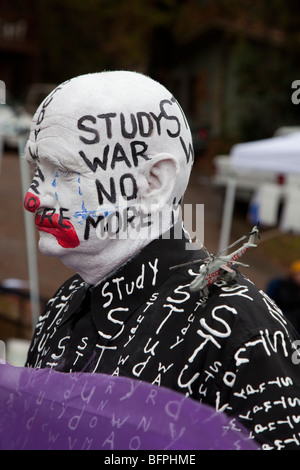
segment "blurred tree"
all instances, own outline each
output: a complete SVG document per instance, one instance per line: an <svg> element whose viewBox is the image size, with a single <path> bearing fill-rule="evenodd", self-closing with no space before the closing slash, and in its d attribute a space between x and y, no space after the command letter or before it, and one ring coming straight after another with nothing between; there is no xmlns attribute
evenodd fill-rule
<svg viewBox="0 0 300 470"><path fill-rule="evenodd" d="M198 0L44 0L38 3L38 14L40 23L43 58L43 80L58 83L72 76L107 69L132 69L147 73L169 86L168 79L171 70L178 64L184 65L192 43L197 54L201 54L201 48L205 47L200 35L210 26L223 30L224 52L228 44L235 55L234 80L236 84L236 102L240 104L240 126L245 138L254 138L270 134L279 122L294 123L298 118L299 110L290 102L290 88L292 81L299 78L300 2L295 0ZM226 109L222 112L226 120Z"/></svg>
<svg viewBox="0 0 300 470"><path fill-rule="evenodd" d="M114 0L59 0L43 0L39 5L39 15L42 32L42 49L44 53L43 61L44 67L43 75L45 80L60 81L74 75L106 69L128 68L147 72L151 59L151 52L152 46L155 41L154 37L157 31L167 30L179 0L130 0L130 2Z"/></svg>
<svg viewBox="0 0 300 470"><path fill-rule="evenodd" d="M234 2L235 4L235 13L239 19L246 16L248 22L256 33L251 40L242 35L236 38L234 51L236 55L237 99L240 103L239 110L241 139L249 140L271 136L277 128L283 125L300 125L300 110L291 101L291 83L300 76L300 3L295 0L274 0L272 3L258 0ZM227 8L230 3L223 0L223 5Z"/></svg>
<svg viewBox="0 0 300 470"><path fill-rule="evenodd" d="M254 44L247 42L240 42L235 49L236 59L236 73L238 80L236 101L237 100L239 104L239 117L241 138L247 139L256 139L271 136L277 128L283 125L299 125L299 109L291 103L291 84L297 77L296 72L297 68L300 75L300 70L294 61L294 54L287 54L286 49L271 49L270 47Z"/></svg>
<svg viewBox="0 0 300 470"><path fill-rule="evenodd" d="M223 56L224 66L223 70L227 83L223 82L222 95L226 95L226 87L230 79L234 88L234 105L237 112L235 119L239 124L234 137L247 140L266 137L273 134L276 128L282 125L295 125L300 123L300 106L293 105L291 101L291 83L300 77L300 2L296 0L274 0L270 2L266 0L186 0L180 10L180 19L173 24L174 36L186 55L192 42L197 53L201 54L200 47L206 47L203 38L206 31L219 31L219 36L209 35L210 40L222 41L224 52ZM222 114L224 123L228 115L232 113L232 101L224 100ZM227 138L226 125L222 131ZM230 66L230 76L224 72L225 67L226 73Z"/></svg>

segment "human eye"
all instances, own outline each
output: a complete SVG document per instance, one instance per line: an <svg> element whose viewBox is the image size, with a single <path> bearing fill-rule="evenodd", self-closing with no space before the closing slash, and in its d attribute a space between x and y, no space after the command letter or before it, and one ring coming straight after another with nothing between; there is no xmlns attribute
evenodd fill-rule
<svg viewBox="0 0 300 470"><path fill-rule="evenodd" d="M64 167L59 167L57 170L58 175L63 177L64 178L71 178L78 174L74 171L68 168Z"/></svg>
<svg viewBox="0 0 300 470"><path fill-rule="evenodd" d="M65 169L60 169L58 170L60 175L65 177L70 176L73 174L73 171L72 171Z"/></svg>

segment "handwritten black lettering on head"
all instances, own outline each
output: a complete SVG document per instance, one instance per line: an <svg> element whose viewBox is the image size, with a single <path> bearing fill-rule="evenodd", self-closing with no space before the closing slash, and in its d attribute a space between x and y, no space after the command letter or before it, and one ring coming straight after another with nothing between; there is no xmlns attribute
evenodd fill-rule
<svg viewBox="0 0 300 470"><path fill-rule="evenodd" d="M31 147L29 146L28 145L28 149L30 157L32 158L34 162L39 162L38 148L37 150L37 148L33 151Z"/></svg>
<svg viewBox="0 0 300 470"><path fill-rule="evenodd" d="M90 236L91 227L100 231L99 233L104 237L106 233L110 235L116 235L120 232L122 228L125 229L129 226L136 229L134 222L136 218L140 218L140 214L135 206L129 206L120 211L121 210L116 210L112 212L107 215L101 214L95 218L94 216L89 215L86 219L84 237L85 240L88 240ZM147 227L151 224L151 220L148 218L147 222L142 225Z"/></svg>
<svg viewBox="0 0 300 470"><path fill-rule="evenodd" d="M136 199L137 195L138 189L135 177L132 174L129 173L122 175L120 179L120 186L121 194L124 199L128 201Z"/></svg>
<svg viewBox="0 0 300 470"><path fill-rule="evenodd" d="M87 240L89 239L90 233L90 229L92 225L93 228L97 228L97 227L102 221L105 217L106 216L102 214L98 216L96 220L90 215L87 216L85 226L84 239Z"/></svg>
<svg viewBox="0 0 300 470"><path fill-rule="evenodd" d="M59 223L57 224L62 228L69 230L70 229L70 225L65 223L63 222L71 219L64 214L64 212L68 212L70 210L67 208L59 208L59 215L57 221L53 222L53 218L56 214L56 209L54 208L44 208L41 215L40 224L43 225L46 219L51 225L55 225L55 223ZM38 212L36 213L36 220L39 216Z"/></svg>
<svg viewBox="0 0 300 470"><path fill-rule="evenodd" d="M134 166L137 167L139 163L138 162L138 157L140 157L145 160L150 160L146 153L148 149L148 145L145 142L141 141L132 141L130 144L131 149L131 153ZM139 149L137 148L140 147Z"/></svg>
<svg viewBox="0 0 300 470"><path fill-rule="evenodd" d="M43 224L46 218L48 220L50 224L53 224L53 220L52 219L56 211L56 209L54 208L44 208L41 217L41 224Z"/></svg>
<svg viewBox="0 0 300 470"><path fill-rule="evenodd" d="M143 137L148 137L152 135L154 127L153 121L152 120L150 114L149 114L145 112L138 112L137 115L138 124L140 135Z"/></svg>
<svg viewBox="0 0 300 470"><path fill-rule="evenodd" d="M44 182L45 180L44 176L40 168L41 167L37 167L34 177L30 186L30 189L34 191L37 194L39 194L39 189L40 181Z"/></svg>
<svg viewBox="0 0 300 470"><path fill-rule="evenodd" d="M156 117L154 113L150 113L155 120L157 125L157 129L158 135L161 135L161 129L160 122L162 119L166 119L168 121L175 121L176 125L175 126L175 132L171 132L171 130L167 129L167 133L169 136L174 138L179 136L181 127L180 124L178 117L174 115L169 115L165 109L165 105L170 104L170 105L174 104L171 101L167 100L162 100L160 103L160 114ZM176 129L177 126L177 131Z"/></svg>
<svg viewBox="0 0 300 470"><path fill-rule="evenodd" d="M38 126L42 123L46 115L46 112L50 104L53 100L57 92L64 88L64 84L65 85L71 81L67 80L57 87L46 97L37 110L37 118L36 122L35 127L32 131L34 136L34 151L29 144L27 150L35 165L37 165L40 163L38 147L38 137L43 128ZM39 166L37 166L35 174L32 182L30 188L32 190L37 194L39 194L39 190L38 188L41 181L44 182L45 180L44 176Z"/></svg>
<svg viewBox="0 0 300 470"><path fill-rule="evenodd" d="M33 152L32 147L28 146L28 152L33 162L36 167L34 177L30 186L31 190L33 190L36 194L40 194L38 188L41 180L43 182L45 179L43 174L39 166L37 166L40 161L37 147Z"/></svg>
<svg viewBox="0 0 300 470"><path fill-rule="evenodd" d="M64 212L66 212L70 210L67 208L60 208L59 211L59 216L58 223L61 227L66 229L70 229L70 225L64 223L65 220L69 220L71 218L66 216L65 217Z"/></svg>
<svg viewBox="0 0 300 470"><path fill-rule="evenodd" d="M100 138L98 130L94 128L85 125L85 122L89 122L89 120L92 124L96 124L96 119L94 116L90 115L83 115L78 121L77 125L78 129L88 133L92 134L93 138L88 139L87 137L83 136L79 137L82 142L86 144L95 144L99 142Z"/></svg>
<svg viewBox="0 0 300 470"><path fill-rule="evenodd" d="M105 120L106 126L106 137L110 139L112 138L112 118L116 117L118 115L115 113L104 113L106 114L101 114L97 115L98 118L103 119Z"/></svg>
<svg viewBox="0 0 300 470"><path fill-rule="evenodd" d="M34 140L37 141L38 135L41 130L40 128L36 128L35 130L34 128Z"/></svg>
<svg viewBox="0 0 300 470"><path fill-rule="evenodd" d="M137 122L136 118L134 114L130 113L131 129L130 131L127 130L129 126L128 126L126 122L125 115L122 113L120 113L120 125L121 133L124 138L132 139L136 136L138 128L137 126Z"/></svg>
<svg viewBox="0 0 300 470"><path fill-rule="evenodd" d="M125 173L119 178L118 185L121 194L124 199L128 201L136 199L138 190L137 183L135 177L130 173ZM104 197L112 204L116 204L117 200L116 182L114 178L110 176L109 188L105 188L103 184L97 179L95 180L98 197L99 204L103 205L104 201Z"/></svg>
<svg viewBox="0 0 300 470"><path fill-rule="evenodd" d="M146 154L148 147L146 143L142 141L132 141L130 144L131 154L129 159L122 145L118 142L112 147L108 144L103 148L102 155L102 159L99 157L95 157L92 161L89 159L84 151L80 150L79 153L80 156L89 168L91 170L95 173L98 169L98 167L105 171L108 169L108 163L111 169L115 169L116 165L121 162L125 163L128 168L132 168L132 164L137 167L139 163L139 159L147 160L151 159ZM110 158L110 164L108 159ZM132 161L132 163L130 162L130 158Z"/></svg>
<svg viewBox="0 0 300 470"><path fill-rule="evenodd" d="M87 158L85 153L83 151L79 151L80 156L86 164L94 173L98 170L98 165L101 169L106 170L107 168L108 159L109 145L106 145L104 149L103 150L103 160L101 160L97 157L94 158L93 162L92 162Z"/></svg>
<svg viewBox="0 0 300 470"><path fill-rule="evenodd" d="M189 127L186 117L183 111L181 106L174 96L172 96L171 99L172 103L175 103L178 107L181 113L183 120L185 124L186 129L190 128Z"/></svg>
<svg viewBox="0 0 300 470"><path fill-rule="evenodd" d="M119 162L124 162L127 166L127 167L131 168L132 165L127 157L125 152L121 144L117 142L114 147L113 152L111 164L111 168L114 169L116 164Z"/></svg>
<svg viewBox="0 0 300 470"><path fill-rule="evenodd" d="M164 120L167 124L166 129L167 135L172 138L176 138L180 135L181 127L180 121L176 114L172 114L172 106L178 102L166 99L159 102L159 113L157 114L151 111L142 110L135 113L129 113L127 116L124 112L119 113L113 112L103 113L95 115L89 114L81 116L77 122L77 127L79 131L84 131L79 136L80 141L88 145L99 143L102 140L122 137L126 139L133 139L138 135L144 138L148 138L156 134L161 137L162 128L161 124ZM103 130L103 121L105 125ZM100 131L102 127L102 135Z"/></svg>
<svg viewBox="0 0 300 470"><path fill-rule="evenodd" d="M52 101L54 96L57 92L63 88L63 84L64 85L70 81L69 79L54 89L44 100L41 105L37 119L36 125L40 125L44 119L47 107L49 106Z"/></svg>
<svg viewBox="0 0 300 470"><path fill-rule="evenodd" d="M185 157L186 155L186 162L189 163L190 157L192 162L194 159L194 150L192 145L190 141L187 149L185 142L181 136L180 137L180 142L184 151Z"/></svg>

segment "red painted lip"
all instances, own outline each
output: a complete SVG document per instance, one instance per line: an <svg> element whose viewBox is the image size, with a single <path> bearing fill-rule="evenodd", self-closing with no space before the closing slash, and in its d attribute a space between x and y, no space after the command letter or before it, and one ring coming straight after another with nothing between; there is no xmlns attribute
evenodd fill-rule
<svg viewBox="0 0 300 470"><path fill-rule="evenodd" d="M44 232L49 233L55 237L60 245L65 248L73 248L77 247L80 243L75 229L69 220L64 220L63 227L59 223L59 214L53 214L50 221L48 218L42 218L41 214L37 214L35 220L38 230Z"/></svg>

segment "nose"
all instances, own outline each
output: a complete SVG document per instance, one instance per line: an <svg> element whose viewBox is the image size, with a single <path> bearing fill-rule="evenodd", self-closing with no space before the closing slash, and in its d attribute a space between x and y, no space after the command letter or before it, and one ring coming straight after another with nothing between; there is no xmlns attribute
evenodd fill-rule
<svg viewBox="0 0 300 470"><path fill-rule="evenodd" d="M25 196L24 202L24 206L26 210L33 213L39 208L40 204L40 200L39 196L36 195L29 191L28 191Z"/></svg>
<svg viewBox="0 0 300 470"><path fill-rule="evenodd" d="M53 191L53 185L49 184L44 181L37 181L34 179L27 192L24 199L24 206L27 211L34 213L40 208L46 207L51 208L55 206L57 202L57 199L55 191Z"/></svg>

